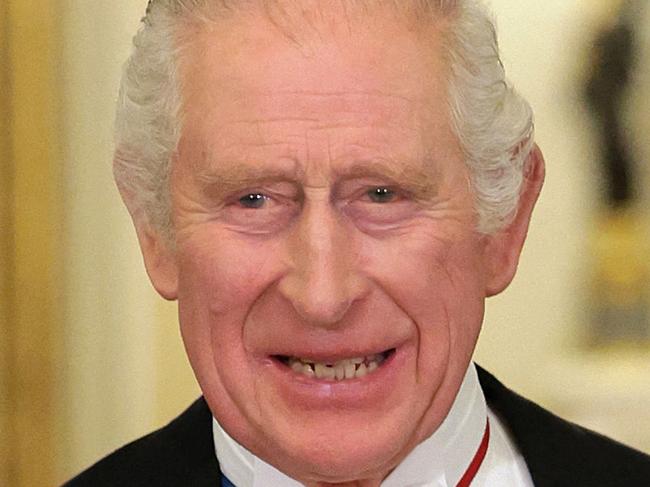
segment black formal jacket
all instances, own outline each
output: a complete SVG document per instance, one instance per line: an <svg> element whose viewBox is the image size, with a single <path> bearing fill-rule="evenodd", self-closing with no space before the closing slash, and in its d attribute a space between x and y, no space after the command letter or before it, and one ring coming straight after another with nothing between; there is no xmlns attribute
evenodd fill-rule
<svg viewBox="0 0 650 487"><path fill-rule="evenodd" d="M565 421L509 390L489 373L478 367L479 379L490 408L498 414L510 431L527 464L536 487L650 487L650 457L605 437ZM204 399L200 398L178 417L165 427L127 445L103 459L64 485L69 487L138 486L158 486L219 487L220 471L214 452L210 411Z"/></svg>

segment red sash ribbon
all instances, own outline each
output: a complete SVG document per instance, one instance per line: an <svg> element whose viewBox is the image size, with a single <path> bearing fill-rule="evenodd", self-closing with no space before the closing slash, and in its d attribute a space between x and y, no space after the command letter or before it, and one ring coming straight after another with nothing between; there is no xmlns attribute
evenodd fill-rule
<svg viewBox="0 0 650 487"><path fill-rule="evenodd" d="M455 487L469 487L480 467L486 455L488 447L490 434L489 420L487 420L484 434L482 440L476 453L469 466Z"/></svg>

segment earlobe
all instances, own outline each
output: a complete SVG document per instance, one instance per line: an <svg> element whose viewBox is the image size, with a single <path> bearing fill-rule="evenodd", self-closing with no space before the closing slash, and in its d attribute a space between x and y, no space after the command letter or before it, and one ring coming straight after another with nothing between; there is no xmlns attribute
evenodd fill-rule
<svg viewBox="0 0 650 487"><path fill-rule="evenodd" d="M486 236L485 249L486 265L487 269L486 296L492 296L500 293L510 284L516 272L521 252L527 233L529 224L534 207L542 188L545 174L545 168L543 156L539 147L535 144L528 157L525 164L524 175L517 212L512 222L503 229L493 234Z"/></svg>
<svg viewBox="0 0 650 487"><path fill-rule="evenodd" d="M153 286L162 297L168 300L177 300L178 276L178 271L175 254L168 243L159 232L153 230L148 223L143 223L134 222L147 273Z"/></svg>

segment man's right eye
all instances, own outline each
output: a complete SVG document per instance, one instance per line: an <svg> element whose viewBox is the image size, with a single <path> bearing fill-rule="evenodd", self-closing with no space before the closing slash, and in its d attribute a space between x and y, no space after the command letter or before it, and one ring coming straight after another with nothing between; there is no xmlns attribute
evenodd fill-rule
<svg viewBox="0 0 650 487"><path fill-rule="evenodd" d="M269 198L269 197L263 194L259 193L250 193L240 198L239 202L243 207L253 209L258 209L263 207Z"/></svg>

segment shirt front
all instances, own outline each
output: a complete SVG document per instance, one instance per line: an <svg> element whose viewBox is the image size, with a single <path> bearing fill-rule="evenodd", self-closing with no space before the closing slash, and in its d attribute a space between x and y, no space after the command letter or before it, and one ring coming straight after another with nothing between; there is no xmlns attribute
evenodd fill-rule
<svg viewBox="0 0 650 487"><path fill-rule="evenodd" d="M490 433L487 452L472 483L472 487L532 487L533 483L523 458L500 419L488 409L483 392L480 386L475 366L470 364L455 400L447 416L440 426L432 435L417 446L381 483L381 487L455 487L476 455L486 430L486 422L489 421ZM214 418L213 431L215 451L223 473L236 487L302 487L302 485L254 455L230 437Z"/></svg>

